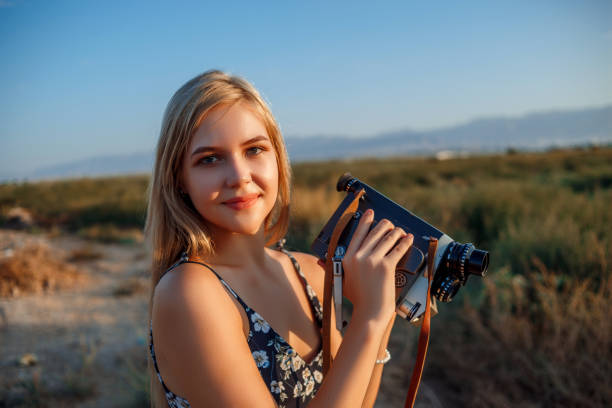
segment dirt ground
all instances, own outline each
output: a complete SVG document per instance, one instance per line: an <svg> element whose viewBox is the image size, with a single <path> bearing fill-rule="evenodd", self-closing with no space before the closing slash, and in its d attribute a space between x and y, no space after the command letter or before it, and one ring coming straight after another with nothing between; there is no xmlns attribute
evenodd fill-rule
<svg viewBox="0 0 612 408"><path fill-rule="evenodd" d="M10 255L15 248L36 241L49 246L55 256L66 260L74 265L83 278L77 286L45 293L23 294L8 298L0 298L0 407L146 407L146 358L148 334L147 317L148 286L147 257L142 244L101 244L70 236L33 235L0 229L0 257ZM407 367L401 362L410 360L415 351L402 343L402 336L393 336L390 348L394 356L385 370L376 408L403 407L411 366ZM416 405L420 407L443 407L432 384L422 383ZM415 330L404 322L400 322L403 331ZM78 253L89 255L76 260Z"/></svg>
<svg viewBox="0 0 612 408"><path fill-rule="evenodd" d="M69 257L72 252L84 250L100 258L73 262L85 279L76 287L49 293L25 294L10 298L0 298L0 391L0 406L102 407L139 406L145 387L143 380L147 335L146 331L148 286L145 252L140 245L113 245L92 243L73 237L48 238L9 231L0 231L0 238L6 251L8 245L18 246L36 240L44 240L58 257Z"/></svg>

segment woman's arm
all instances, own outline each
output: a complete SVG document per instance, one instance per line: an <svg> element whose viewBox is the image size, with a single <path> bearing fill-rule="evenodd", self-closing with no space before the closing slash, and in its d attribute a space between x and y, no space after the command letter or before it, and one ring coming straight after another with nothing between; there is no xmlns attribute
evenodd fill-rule
<svg viewBox="0 0 612 408"><path fill-rule="evenodd" d="M267 386L261 377L245 338L241 316L230 295L213 273L196 264L183 264L162 278L156 288L153 306L153 328L155 352L160 372L165 383L172 392L188 400L192 407L275 407L275 402Z"/></svg>
<svg viewBox="0 0 612 408"><path fill-rule="evenodd" d="M314 399L309 404L309 408L330 407L341 407L352 408L362 406L372 375L379 348L385 328L380 323L372 321L363 315L354 314L350 324L347 329L335 359Z"/></svg>
<svg viewBox="0 0 612 408"><path fill-rule="evenodd" d="M333 323L330 331L331 351L333 362L331 367L315 397L310 403L308 407L360 407L364 398L371 393L375 400L378 389L379 383L371 380L378 369L374 367L374 363L380 351L381 344L386 342L388 338L382 324L371 325L355 312L343 336ZM320 301L323 301L323 292L325 271L322 262L312 255L298 252L292 253L298 261L307 280L312 286ZM347 395L343 395L342 392L331 395L347 385L351 386L347 390ZM332 302L331 316L335 316L334 306ZM328 392L328 388L335 388L335 390Z"/></svg>
<svg viewBox="0 0 612 408"><path fill-rule="evenodd" d="M184 264L161 280L155 291L153 314L154 343L158 365L163 379L171 391L188 400L193 408L225 406L276 407L275 402L267 386L259 373L244 335L241 317L230 296L215 276L196 265ZM357 407L362 404L371 376L385 329L379 320L373 319L370 314L356 311L338 350L333 365L308 407Z"/></svg>
<svg viewBox="0 0 612 408"><path fill-rule="evenodd" d="M394 275L396 265L412 244L413 237L405 233L386 220L382 220L369 232L370 225L373 219L373 213L366 213L362 218L344 258L345 280L343 285L346 295L354 306L353 316L331 368L316 396L310 405L317 408L319 401L328 401L319 406L344 406L351 407L372 405L376 399L382 371L381 365L375 366L375 361L383 356L395 316L395 294ZM318 269L308 262L310 271L316 270L315 275L324 275L321 265L317 265ZM333 396L327 395L328 387L337 390ZM334 330L332 330L332 355L333 353ZM316 280L322 282L322 277Z"/></svg>
<svg viewBox="0 0 612 408"><path fill-rule="evenodd" d="M362 406L363 407L373 407L377 397L380 385L384 364L376 364L374 368ZM388 345L390 334L394 325L395 319L397 315L394 315L388 325L382 341L379 347L377 359L382 359L386 356L385 351Z"/></svg>
<svg viewBox="0 0 612 408"><path fill-rule="evenodd" d="M323 300L324 274L325 276L324 262L309 254L297 252L292 253L298 260L307 279L311 284L319 299ZM362 406L365 407L372 407L376 400L380 384L384 364L375 364L370 379ZM378 355L377 359L384 359L390 335L397 315L395 313L388 325L378 349ZM336 328L335 324L332 324L330 333L331 343L331 354L334 359L343 340L341 333ZM332 302L331 316L335 316L334 307L334 303Z"/></svg>
<svg viewBox="0 0 612 408"><path fill-rule="evenodd" d="M312 286L320 301L323 299L324 278L325 272L323 262L310 254L296 252L291 253L296 257L307 280ZM375 364L370 379L362 406L365 407L372 407L376 400L380 384L384 364ZM384 359L390 335L396 318L396 314L394 314L385 331L378 349L377 359ZM331 354L335 361L339 348L343 340L341 332L337 330L335 324L332 324L330 333L331 343ZM332 301L331 315L335 316L334 310L335 306Z"/></svg>

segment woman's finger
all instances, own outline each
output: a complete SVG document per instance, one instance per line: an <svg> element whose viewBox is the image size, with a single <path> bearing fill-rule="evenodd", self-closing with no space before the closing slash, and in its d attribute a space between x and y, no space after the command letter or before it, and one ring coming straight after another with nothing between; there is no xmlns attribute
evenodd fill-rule
<svg viewBox="0 0 612 408"><path fill-rule="evenodd" d="M397 244L399 239L406 235L403 229L399 227L396 227L384 234L381 238L376 244L372 250L372 253L382 258L384 256Z"/></svg>
<svg viewBox="0 0 612 408"><path fill-rule="evenodd" d="M364 212L360 218L358 226L354 232L346 252L348 254L354 253L360 248L363 241L367 234L374 219L374 211L371 209L369 209Z"/></svg>
<svg viewBox="0 0 612 408"><path fill-rule="evenodd" d="M386 234L394 229L394 226L392 222L386 219L382 219L377 223L375 227L370 230L363 242L359 250L366 254L372 252L379 242ZM384 256L384 253L381 255Z"/></svg>
<svg viewBox="0 0 612 408"><path fill-rule="evenodd" d="M392 263L397 264L401 259L405 255L412 245L414 241L414 237L412 233L408 233L408 234L400 239L395 246L389 252L389 253L385 256L389 258Z"/></svg>

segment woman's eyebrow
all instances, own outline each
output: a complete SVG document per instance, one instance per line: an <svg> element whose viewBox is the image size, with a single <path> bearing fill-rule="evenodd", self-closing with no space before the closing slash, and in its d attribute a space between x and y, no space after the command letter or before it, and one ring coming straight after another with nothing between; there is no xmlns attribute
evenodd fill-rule
<svg viewBox="0 0 612 408"><path fill-rule="evenodd" d="M241 144L241 146L247 145L255 142L262 141L267 141L269 140L268 137L261 135L259 135L246 141Z"/></svg>
<svg viewBox="0 0 612 408"><path fill-rule="evenodd" d="M204 152L221 150L220 148L213 146L199 146L192 152L191 156ZM270 141L267 137L262 135L258 135L240 144L243 146L260 141Z"/></svg>
<svg viewBox="0 0 612 408"><path fill-rule="evenodd" d="M219 150L219 149L213 146L201 146L197 148L192 152L192 157L200 153L206 152L209 151L215 151Z"/></svg>

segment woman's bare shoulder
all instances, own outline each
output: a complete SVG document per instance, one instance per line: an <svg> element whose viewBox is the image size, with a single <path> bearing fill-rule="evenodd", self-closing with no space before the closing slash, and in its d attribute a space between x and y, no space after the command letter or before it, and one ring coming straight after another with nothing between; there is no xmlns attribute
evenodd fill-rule
<svg viewBox="0 0 612 408"><path fill-rule="evenodd" d="M189 401L192 406L245 406L254 401L261 401L261 406L274 406L270 394L258 371L243 333L241 317L232 300L216 276L209 270L199 264L182 264L162 278L155 290L152 315L155 352L159 369L163 379L170 390ZM228 378L240 378L240 381L227 381Z"/></svg>
<svg viewBox="0 0 612 408"><path fill-rule="evenodd" d="M173 314L179 312L187 312L189 307L198 307L205 306L211 303L224 303L227 299L227 295L219 281L212 271L201 265L193 263L184 263L167 272L160 280L155 288L153 301L154 311L159 313L153 316L162 318L168 314Z"/></svg>
<svg viewBox="0 0 612 408"><path fill-rule="evenodd" d="M313 288L318 297L322 300L325 271L321 264L319 264L319 260L316 256L307 253L290 251L297 261L303 274L308 282Z"/></svg>
<svg viewBox="0 0 612 408"><path fill-rule="evenodd" d="M214 273L203 265L190 262L185 262L173 268L164 274L158 283L155 289L155 296L161 298L168 294L168 292L173 293L178 290L182 291L187 290L194 284L203 284L205 289L214 289L217 285L213 284L215 280L218 280Z"/></svg>
<svg viewBox="0 0 612 408"><path fill-rule="evenodd" d="M318 264L318 262L319 258L311 254L302 252L294 251L288 251L297 259L300 264L300 266L304 265L305 267L316 268L322 269L321 265Z"/></svg>

